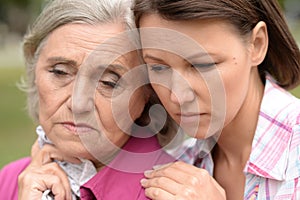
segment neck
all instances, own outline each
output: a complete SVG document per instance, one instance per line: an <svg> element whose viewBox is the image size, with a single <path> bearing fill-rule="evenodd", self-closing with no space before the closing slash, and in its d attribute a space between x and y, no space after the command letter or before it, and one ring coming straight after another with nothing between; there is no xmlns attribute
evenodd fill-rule
<svg viewBox="0 0 300 200"><path fill-rule="evenodd" d="M253 139L256 129L260 108L260 106L264 91L264 85L260 80L258 72L252 72L252 77L250 80L248 91L244 102L242 106L233 120L223 129L218 141L217 145L214 151L214 159L219 160L225 161L229 166L238 166L243 169L248 159L251 152Z"/></svg>

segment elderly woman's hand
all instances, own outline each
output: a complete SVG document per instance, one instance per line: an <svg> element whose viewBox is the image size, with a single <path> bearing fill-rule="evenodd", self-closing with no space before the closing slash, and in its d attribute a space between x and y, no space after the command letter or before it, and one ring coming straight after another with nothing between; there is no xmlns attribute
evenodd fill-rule
<svg viewBox="0 0 300 200"><path fill-rule="evenodd" d="M164 199L173 200L200 200L204 199L217 200L222 200L226 199L226 195L224 189L209 175L207 171L185 163L179 161L179 162L172 163L161 167L157 169L145 172L146 179L141 180L141 185L145 188L146 196L154 200L166 200Z"/></svg>
<svg viewBox="0 0 300 200"><path fill-rule="evenodd" d="M63 170L59 166L56 162L53 162L53 160L67 161L75 163L80 163L80 160L75 158L67 158L57 150L54 146L46 144L42 149L37 148L36 143L33 146L32 156L32 160L30 164L19 176L18 182L19 186L19 192L18 196L20 200L25 200L30 199L34 200L36 199L40 200L44 191L50 189L54 195L56 200L66 200L64 199L70 200L72 199L71 190L67 176Z"/></svg>
<svg viewBox="0 0 300 200"><path fill-rule="evenodd" d="M40 149L38 142L38 138L34 143L31 148L31 157L33 158L40 152L41 148Z"/></svg>

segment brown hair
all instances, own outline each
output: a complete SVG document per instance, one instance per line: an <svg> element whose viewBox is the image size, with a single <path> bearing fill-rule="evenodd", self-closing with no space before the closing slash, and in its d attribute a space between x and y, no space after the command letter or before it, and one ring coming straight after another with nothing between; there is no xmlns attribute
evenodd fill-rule
<svg viewBox="0 0 300 200"><path fill-rule="evenodd" d="M241 35L245 35L251 32L252 30L259 21L264 21L267 25L268 29L269 45L267 54L264 60L258 67L261 78L264 79L266 73L268 73L276 79L279 85L286 89L291 89L297 86L300 81L300 50L290 32L287 24L277 0L191 0L136 0L135 5L133 9L137 26L139 26L140 19L144 14L155 13L168 20L182 20L205 19L222 19L227 21L234 25L239 31Z"/></svg>

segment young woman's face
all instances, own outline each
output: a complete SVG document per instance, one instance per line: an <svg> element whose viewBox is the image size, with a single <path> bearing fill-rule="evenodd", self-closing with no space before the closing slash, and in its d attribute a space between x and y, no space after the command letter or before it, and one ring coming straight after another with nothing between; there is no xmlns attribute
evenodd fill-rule
<svg viewBox="0 0 300 200"><path fill-rule="evenodd" d="M177 21L172 21L166 20L155 14L150 14L142 17L140 23L141 38L143 49L143 56L148 67L148 71L151 83L155 91L168 112L177 123L191 136L199 138L206 138L217 133L225 126L232 122L242 106L245 100L247 94L250 81L253 74L250 49L247 41L239 35L232 25L223 21L213 20Z"/></svg>
<svg viewBox="0 0 300 200"><path fill-rule="evenodd" d="M70 156L95 160L95 156L102 161L108 158L115 151L117 147L122 147L129 137L128 132L134 120L140 116L146 101L142 87L135 87L133 80L138 81L143 76L132 78L132 74L128 73L133 67L138 65L137 53L133 51L120 56L120 54L116 56L118 47L122 50L122 45L129 45L118 41L104 44L102 43L124 31L124 26L121 24L103 24L94 26L81 24L69 24L58 28L49 35L39 57L36 68L36 82L39 98L39 121L48 137L59 150ZM99 48L100 43L105 47Z"/></svg>

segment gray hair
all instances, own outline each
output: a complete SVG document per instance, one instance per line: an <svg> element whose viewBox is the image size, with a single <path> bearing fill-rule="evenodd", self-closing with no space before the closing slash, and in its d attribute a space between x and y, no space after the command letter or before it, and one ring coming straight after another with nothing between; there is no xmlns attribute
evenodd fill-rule
<svg viewBox="0 0 300 200"><path fill-rule="evenodd" d="M39 99L35 82L35 67L41 50L45 44L48 36L53 30L63 25L71 23L80 23L92 25L102 23L110 23L119 22L124 23L127 30L131 30L135 29L135 24L131 8L132 0L53 0L48 2L48 3L27 33L24 37L23 44L23 51L26 67L27 79L21 84L21 88L27 92L27 107L29 114L34 120L38 121L38 109Z"/></svg>

